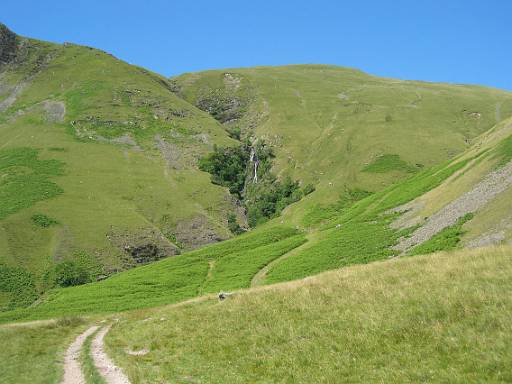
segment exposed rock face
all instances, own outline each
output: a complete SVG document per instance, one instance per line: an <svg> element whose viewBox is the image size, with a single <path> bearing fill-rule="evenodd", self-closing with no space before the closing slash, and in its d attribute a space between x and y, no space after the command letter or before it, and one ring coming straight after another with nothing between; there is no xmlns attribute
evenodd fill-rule
<svg viewBox="0 0 512 384"><path fill-rule="evenodd" d="M161 259L162 258L179 254L180 250L166 239L160 232L154 229L139 229L141 230L131 232L129 231L113 231L107 235L107 238L133 260L137 264L143 264Z"/></svg>
<svg viewBox="0 0 512 384"><path fill-rule="evenodd" d="M18 43L16 34L12 32L4 25L0 23L0 66L1 66L10 62L15 58Z"/></svg>
<svg viewBox="0 0 512 384"><path fill-rule="evenodd" d="M176 228L176 238L180 243L184 244L186 248L191 249L197 248L208 244L218 242L226 239L227 238L218 234L209 222L207 217L202 215L198 215L187 220L183 220L179 222Z"/></svg>

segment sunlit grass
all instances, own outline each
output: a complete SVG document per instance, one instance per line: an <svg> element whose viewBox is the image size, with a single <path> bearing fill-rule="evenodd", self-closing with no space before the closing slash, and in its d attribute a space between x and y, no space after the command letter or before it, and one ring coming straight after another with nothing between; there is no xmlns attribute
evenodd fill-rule
<svg viewBox="0 0 512 384"><path fill-rule="evenodd" d="M512 311L512 249L497 248L420 256L351 267L299 281L254 289L237 294L222 302L212 301L179 307L138 312L124 316L107 337L109 350L134 383L155 382L191 382L220 383L275 382L311 383L358 382L445 382L456 383L479 382L507 382L512 380L512 369L508 363L512 358L510 315ZM151 351L143 357L129 356L123 350L147 348Z"/></svg>

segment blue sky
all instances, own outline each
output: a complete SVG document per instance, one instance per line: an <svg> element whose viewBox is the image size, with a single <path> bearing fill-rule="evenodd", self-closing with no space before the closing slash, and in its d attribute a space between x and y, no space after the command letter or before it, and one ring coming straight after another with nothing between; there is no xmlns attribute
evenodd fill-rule
<svg viewBox="0 0 512 384"><path fill-rule="evenodd" d="M57 42L67 41L97 47L131 63L140 65L169 76L182 73L208 69L246 66L309 63L333 64L358 68L375 75L408 79L479 84L512 90L512 33L511 29L512 1L506 0L401 0L375 1L353 0L349 1L301 0L248 1L214 0L206 1L120 0L1 0L0 20L21 35Z"/></svg>

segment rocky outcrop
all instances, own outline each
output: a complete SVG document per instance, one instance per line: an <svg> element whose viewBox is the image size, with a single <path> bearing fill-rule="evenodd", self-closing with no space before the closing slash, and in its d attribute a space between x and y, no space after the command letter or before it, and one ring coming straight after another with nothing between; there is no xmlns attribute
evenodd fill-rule
<svg viewBox="0 0 512 384"><path fill-rule="evenodd" d="M450 203L428 218L422 226L413 232L411 236L401 240L393 249L403 252L410 250L411 248L428 240L445 228L454 225L458 219L469 213L475 212L497 197L499 194L512 187L512 161L499 169L490 173L471 190L465 193Z"/></svg>
<svg viewBox="0 0 512 384"><path fill-rule="evenodd" d="M226 239L227 237L219 235L206 216L200 214L189 219L178 222L175 232L176 232L176 239L187 249L193 249L212 243L218 242Z"/></svg>
<svg viewBox="0 0 512 384"><path fill-rule="evenodd" d="M4 25L0 23L0 67L5 64L9 63L15 59L18 42L17 35L11 31Z"/></svg>
<svg viewBox="0 0 512 384"><path fill-rule="evenodd" d="M108 240L126 254L130 258L132 263L139 264L144 264L158 260L163 258L180 254L180 250L159 232L158 230L150 228L141 228L140 230L134 231L117 231L113 230L107 234Z"/></svg>

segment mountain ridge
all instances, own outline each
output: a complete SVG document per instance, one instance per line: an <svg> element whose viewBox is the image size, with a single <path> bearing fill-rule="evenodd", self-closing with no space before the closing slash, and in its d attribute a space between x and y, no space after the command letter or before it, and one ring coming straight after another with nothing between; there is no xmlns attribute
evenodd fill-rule
<svg viewBox="0 0 512 384"><path fill-rule="evenodd" d="M497 136L506 136L504 126L495 124L512 114L512 94L491 88L379 78L355 69L326 65L299 65L217 70L182 75L168 79L148 70L125 63L100 50L68 43L57 45L19 37L3 28L1 57L7 57L0 70L0 170L4 182L0 189L5 204L0 204L0 270L6 284L1 287L0 308L14 310L35 302L34 317L39 310L56 313L52 302L65 302L76 294L77 309L81 305L79 295L97 285L63 289L57 287L112 278L112 289L136 276L142 284L151 279L151 267L115 278L117 272L168 257L176 258L155 267L155 283L176 268L175 294L154 298L158 303L191 297L206 290L239 288L250 285L253 277L270 263L274 266L259 278L260 284L297 278L329 269L390 256L391 248L402 234L389 227L391 219L378 217L376 206L401 202L400 188L410 188L408 198L416 199L444 184L443 179L467 165L456 159L474 151L479 139L494 129ZM248 230L245 236L188 254L192 250ZM490 170L496 161L477 152L478 161ZM273 246L272 231L284 234ZM479 216L462 225L469 228L480 221ZM482 228L491 231L492 213ZM194 276L184 287L182 276ZM483 229L473 228L475 240ZM488 149L495 154L497 141ZM139 288L127 289L127 297ZM506 229L501 240L508 241ZM366 246L360 242L368 235Z"/></svg>

